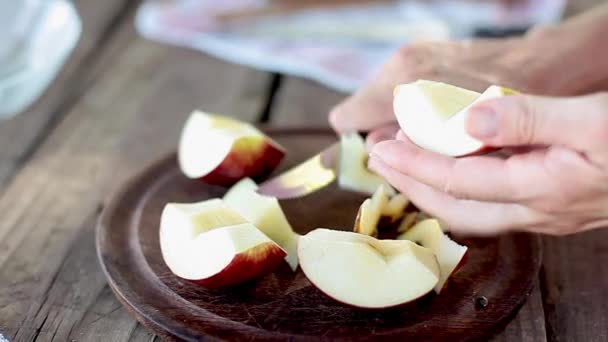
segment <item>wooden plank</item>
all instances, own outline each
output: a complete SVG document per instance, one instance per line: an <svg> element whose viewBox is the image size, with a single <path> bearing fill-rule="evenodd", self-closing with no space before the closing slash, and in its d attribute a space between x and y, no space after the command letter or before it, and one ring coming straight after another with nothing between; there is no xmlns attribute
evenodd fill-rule
<svg viewBox="0 0 608 342"><path fill-rule="evenodd" d="M327 117L329 110L343 99L345 95L321 86L314 82L299 78L293 77L284 77L281 82L274 99L274 103L270 112L270 123L277 126L287 127L291 126L324 127L329 127Z"/></svg>
<svg viewBox="0 0 608 342"><path fill-rule="evenodd" d="M0 187L1 193L3 185L32 153L56 123L68 107L81 95L82 91L90 81L91 75L88 65L97 58L97 49L104 44L115 28L115 23L120 20L129 6L133 6L133 2L122 0L92 1L83 0L75 0L74 2L82 20L83 31L79 41L72 54L55 80L39 100L33 106L17 116L9 120L0 122Z"/></svg>
<svg viewBox="0 0 608 342"><path fill-rule="evenodd" d="M138 324L134 330L133 330L131 335L128 340L130 342L159 342L161 341L160 337L159 337L155 335L145 327L143 325L139 324Z"/></svg>
<svg viewBox="0 0 608 342"><path fill-rule="evenodd" d="M268 74L220 62L194 52L152 43L139 38L133 30L131 12L99 59L89 66L97 81L55 127L40 148L9 183L0 198L0 277L0 332L12 341L48 340L109 341L125 341L131 338L141 340L142 331L109 291L97 263L91 235L95 215L107 193L144 164L175 148L179 130L187 114L195 108L228 113L246 120L257 119L263 105L270 78Z"/></svg>
<svg viewBox="0 0 608 342"><path fill-rule="evenodd" d="M329 110L345 96L312 82L293 77L285 77L282 82L275 98L275 106L269 121L273 124L283 126L297 125L302 126L328 126L327 117ZM515 318L505 329L494 337L493 341L546 341L542 300L541 294L537 286Z"/></svg>
<svg viewBox="0 0 608 342"><path fill-rule="evenodd" d="M495 342L503 341L507 342L514 341L524 341L537 342L547 341L546 337L545 320L543 311L542 296L538 283L524 305L519 311L515 318L506 326L504 330L493 337L492 341Z"/></svg>
<svg viewBox="0 0 608 342"><path fill-rule="evenodd" d="M605 307L608 302L608 268L608 229L597 230L566 237L544 237L544 268L541 277L547 328L549 340L554 341L608 341L608 312Z"/></svg>

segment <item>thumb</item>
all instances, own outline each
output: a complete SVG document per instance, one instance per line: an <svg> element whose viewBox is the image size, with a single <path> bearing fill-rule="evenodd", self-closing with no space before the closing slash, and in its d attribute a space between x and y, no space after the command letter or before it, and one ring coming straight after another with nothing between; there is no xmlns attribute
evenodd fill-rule
<svg viewBox="0 0 608 342"><path fill-rule="evenodd" d="M578 97L556 98L522 95L502 97L481 102L470 109L466 122L466 128L469 134L489 145L498 147L511 146L540 145L560 145L580 151L584 151L608 142L608 95L603 93Z"/></svg>

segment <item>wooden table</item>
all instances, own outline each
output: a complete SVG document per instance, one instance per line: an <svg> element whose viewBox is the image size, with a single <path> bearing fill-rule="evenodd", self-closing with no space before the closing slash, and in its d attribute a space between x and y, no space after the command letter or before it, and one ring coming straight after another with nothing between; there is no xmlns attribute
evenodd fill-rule
<svg viewBox="0 0 608 342"><path fill-rule="evenodd" d="M108 196L119 184L145 164L174 149L180 128L186 116L195 108L231 114L244 120L283 126L327 126L326 112L344 96L302 79L280 76L229 64L192 51L153 43L140 38L133 29L133 15L137 5L135 1L115 0L94 1L75 0L84 21L84 34L74 54L52 86L34 107L12 120L0 124L0 294L0 333L12 341L151 341L157 338L133 319L115 298L106 283L97 261L93 235L96 219ZM544 238L544 263L536 289L523 308L495 341L607 341L608 334L608 229L565 238ZM575 8L583 8L595 1L577 1Z"/></svg>

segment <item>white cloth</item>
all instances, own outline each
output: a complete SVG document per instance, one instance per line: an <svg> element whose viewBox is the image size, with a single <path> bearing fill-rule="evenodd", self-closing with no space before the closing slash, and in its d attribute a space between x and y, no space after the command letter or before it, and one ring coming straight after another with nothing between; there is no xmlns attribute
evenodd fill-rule
<svg viewBox="0 0 608 342"><path fill-rule="evenodd" d="M192 48L235 63L274 72L300 76L318 81L325 85L340 91L351 92L375 74L382 63L395 49L415 39L469 38L478 28L512 28L541 23L549 23L559 20L566 0L533 0L507 10L499 3L471 2L460 0L426 1L405 1L379 5L363 5L339 9L309 10L294 14L256 20L238 25L225 26L215 19L216 15L247 7L264 6L264 0L239 0L225 1L203 0L176 0L169 2L148 1L141 6L136 17L136 27L141 34L150 39Z"/></svg>

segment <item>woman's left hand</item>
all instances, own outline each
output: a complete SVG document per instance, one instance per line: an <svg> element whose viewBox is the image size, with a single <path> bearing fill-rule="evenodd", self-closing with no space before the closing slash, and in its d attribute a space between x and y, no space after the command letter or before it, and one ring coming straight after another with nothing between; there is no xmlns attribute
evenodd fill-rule
<svg viewBox="0 0 608 342"><path fill-rule="evenodd" d="M384 177L424 211L444 222L451 231L481 235L495 234L512 230L537 232L558 235L568 234L608 225L608 93L581 97L565 98L552 98L528 96L512 96L486 101L473 108L468 118L467 127L468 133L490 146L516 148L517 152L505 158L489 156L474 156L458 158L446 157L417 147L400 132L396 139L376 143L371 150L369 167Z"/></svg>

